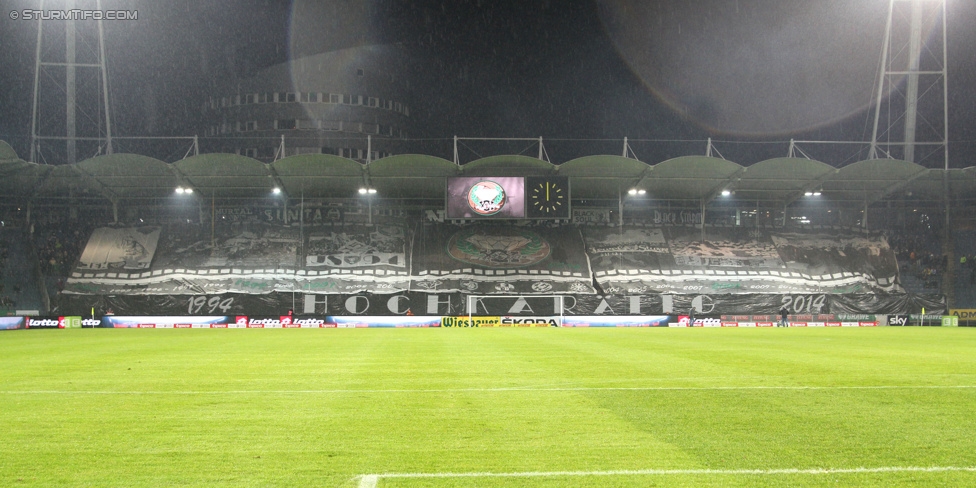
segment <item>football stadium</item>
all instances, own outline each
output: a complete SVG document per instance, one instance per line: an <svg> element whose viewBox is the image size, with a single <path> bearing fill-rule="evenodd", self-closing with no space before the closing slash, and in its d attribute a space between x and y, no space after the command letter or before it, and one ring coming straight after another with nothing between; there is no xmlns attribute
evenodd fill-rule
<svg viewBox="0 0 976 488"><path fill-rule="evenodd" d="M57 167L25 162L7 150L3 162L5 287L9 305L3 333L3 428L9 449L0 474L9 485L109 484L394 486L863 485L965 485L976 481L976 457L973 453L976 341L967 326L973 296L965 256L973 251L972 231L940 228L936 206L925 208L919 198L938 202L946 180L961 222L969 220L976 186L971 169L940 171L897 160L868 160L837 169L807 159L781 158L744 166L718 158L687 156L653 164L602 154L557 164L523 156L497 156L461 165L431 156L397 155L366 164L329 155L295 155L268 164L235 154L202 154L169 164L140 155L112 154ZM944 234L956 235L949 259L936 258ZM917 209L934 216L926 227Z"/></svg>
<svg viewBox="0 0 976 488"><path fill-rule="evenodd" d="M657 139L439 138L454 151L423 151L429 141L407 137L424 105L411 100L409 84L372 66L344 65L351 56L375 56L376 64L394 70L388 50L349 46L310 55L263 67L203 98L202 137L148 137L146 146L118 136L113 150L104 52L89 61L44 61L41 20L37 20L37 49L35 91L31 137L0 143L0 486L335 486L339 487L774 486L976 486L976 164L949 164L947 113L939 145L871 141L842 160L810 157L812 142L794 143L774 157L727 159L718 148L756 142L703 140L653 153ZM69 120L67 136L43 136L45 102L37 100L52 69L101 69L85 89L97 87L95 108L101 129L86 137ZM157 150L163 140L193 141L184 155ZM950 108L943 64L939 102Z"/></svg>

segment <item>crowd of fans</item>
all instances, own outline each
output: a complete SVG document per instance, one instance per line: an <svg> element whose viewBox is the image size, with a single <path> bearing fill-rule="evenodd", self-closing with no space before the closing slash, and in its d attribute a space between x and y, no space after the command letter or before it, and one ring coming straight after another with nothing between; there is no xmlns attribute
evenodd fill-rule
<svg viewBox="0 0 976 488"><path fill-rule="evenodd" d="M78 226L65 225L52 228L44 235L37 236L37 246L38 256L41 261L41 271L46 276L62 278L67 276L70 272L71 267L79 256L87 238Z"/></svg>
<svg viewBox="0 0 976 488"><path fill-rule="evenodd" d="M948 269L949 259L947 255L932 251L941 247L937 239L926 236L924 232L904 232L888 237L889 245L895 253L900 265L902 276L908 275L919 279L925 288L939 288L943 276ZM976 286L976 255L970 254L963 254L958 256L958 265L955 270L958 282Z"/></svg>
<svg viewBox="0 0 976 488"><path fill-rule="evenodd" d="M900 232L888 237L889 245L895 253L899 263L902 276L909 275L919 279L925 288L939 289L943 275L948 267L948 256L944 254L938 254L932 250L940 247L936 239L930 237L924 232Z"/></svg>
<svg viewBox="0 0 976 488"><path fill-rule="evenodd" d="M965 276L968 281L969 285L976 285L976 255L964 255L959 258L960 261L959 272Z"/></svg>
<svg viewBox="0 0 976 488"><path fill-rule="evenodd" d="M3 279L7 274L7 265L9 254L9 246L5 239L0 239L0 307L5 308L14 308L16 305L16 299L10 295L11 292L15 296L19 294L21 290L19 285L14 285L11 290L7 290Z"/></svg>
<svg viewBox="0 0 976 488"><path fill-rule="evenodd" d="M29 302L35 301L38 297L31 295L31 289L24 288L35 281L21 275L27 271L33 277L38 269L53 304L64 288L65 283L86 244L93 227L82 219L72 219L47 216L43 219L24 226L11 225L11 219L5 218L3 224L5 232L0 235L0 309L14 309L19 306L37 306ZM17 249L10 240L14 238L32 242L33 252L37 259L38 268L34 268L34 261L12 262L11 259L20 259ZM23 258L31 257L26 254Z"/></svg>
<svg viewBox="0 0 976 488"><path fill-rule="evenodd" d="M36 228L34 238L42 275L46 278L49 294L53 295L52 305L56 307L66 280L70 274L73 266L81 254L90 234L90 229L84 223L67 221L48 222Z"/></svg>

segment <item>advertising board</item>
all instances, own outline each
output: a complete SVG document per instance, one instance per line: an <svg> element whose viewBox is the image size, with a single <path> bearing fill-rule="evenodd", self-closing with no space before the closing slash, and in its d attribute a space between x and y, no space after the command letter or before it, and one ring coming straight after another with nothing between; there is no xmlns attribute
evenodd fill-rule
<svg viewBox="0 0 976 488"><path fill-rule="evenodd" d="M11 330L20 329L24 328L25 317L0 317L0 330Z"/></svg>

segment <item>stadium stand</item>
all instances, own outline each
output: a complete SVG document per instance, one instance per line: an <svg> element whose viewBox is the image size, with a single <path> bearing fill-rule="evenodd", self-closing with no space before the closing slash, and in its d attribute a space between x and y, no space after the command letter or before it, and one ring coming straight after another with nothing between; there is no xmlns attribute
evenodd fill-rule
<svg viewBox="0 0 976 488"><path fill-rule="evenodd" d="M955 304L957 308L970 309L976 309L976 229L956 230L955 251L956 261L959 265L955 274ZM965 256L965 262L961 261Z"/></svg>
<svg viewBox="0 0 976 488"><path fill-rule="evenodd" d="M943 276L964 279L943 251L942 228L933 221L918 229L904 215L939 215L947 180L955 207L967 208L976 198L976 170L931 170L902 160L868 160L837 168L809 159L777 158L745 167L720 158L687 155L652 165L621 156L590 156L559 164L524 156L493 156L461 165L429 155L399 155L364 164L333 155L309 154L288 157L268 164L236 154L201 154L171 164L132 154L111 154L64 166L37 165L9 156L0 161L0 201L7 209L44 200L30 219L43 286L40 295L53 297L52 308L63 311L59 295L98 297L107 305L115 294L125 297L169 296L172 310L187 296L236 294L263 297L300 292L341 295L407 293L575 294L624 299L629 293L660 301L660 294L674 294L676 310L700 294L728 295L827 294L843 311L887 307L901 313L945 303ZM561 219L523 221L502 232L500 226L445 218L445 179L454 176L563 177L572 183L573 213ZM544 264L522 263L509 246L521 246L547 259ZM142 310L160 306L158 301L140 297ZM629 197L627 190L640 188L648 198ZM356 190L368 186L377 196L361 197ZM753 296L774 313L780 305ZM489 258L483 263L473 256L479 251Z"/></svg>
<svg viewBox="0 0 976 488"><path fill-rule="evenodd" d="M31 255L31 248L24 239L24 233L22 229L4 225L0 230L0 275L3 279L0 283L0 314L11 314L18 310L44 310L42 297L38 286L36 262Z"/></svg>
<svg viewBox="0 0 976 488"><path fill-rule="evenodd" d="M911 293L929 293L940 290L943 277L947 268L946 258L942 251L941 240L928 229L924 229L919 226L915 226L889 237L889 242L898 259L900 270L900 278L902 286Z"/></svg>
<svg viewBox="0 0 976 488"><path fill-rule="evenodd" d="M39 291L41 297L48 297L48 302L52 311L57 311L59 307L61 294L64 289L72 268L78 260L90 234L88 223L70 219L54 217L36 225L33 237L33 246L43 286Z"/></svg>

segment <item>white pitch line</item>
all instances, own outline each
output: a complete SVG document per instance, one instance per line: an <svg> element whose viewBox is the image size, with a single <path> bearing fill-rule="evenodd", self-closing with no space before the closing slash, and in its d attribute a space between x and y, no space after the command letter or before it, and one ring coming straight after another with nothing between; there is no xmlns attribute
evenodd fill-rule
<svg viewBox="0 0 976 488"><path fill-rule="evenodd" d="M55 395L215 395L278 394L352 394L371 393L376 394L399 393L453 393L480 392L484 393L501 392L564 392L587 391L726 391L749 390L884 390L893 389L975 389L976 385L895 385L809 386L759 386L648 387L561 387L539 388L515 387L491 388L402 389L333 389L311 390L175 390L171 391L161 390L156 391L108 390L0 390L0 394L9 395L23 394L38 395L50 394Z"/></svg>
<svg viewBox="0 0 976 488"><path fill-rule="evenodd" d="M358 487L361 488L376 488L378 481L378 475L365 475L360 477L360 481Z"/></svg>
<svg viewBox="0 0 976 488"><path fill-rule="evenodd" d="M797 468L775 469L742 469L738 470L708 469L660 469L638 470L588 471L517 472L501 473L486 472L432 473L390 473L361 475L356 477L359 481L359 488L375 488L379 480L385 478L464 478L487 477L573 477L594 476L677 475L779 475L802 474L818 475L831 474L860 474L910 472L976 472L976 467L936 466L923 467L917 466L864 468L817 468L801 469Z"/></svg>

